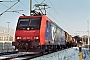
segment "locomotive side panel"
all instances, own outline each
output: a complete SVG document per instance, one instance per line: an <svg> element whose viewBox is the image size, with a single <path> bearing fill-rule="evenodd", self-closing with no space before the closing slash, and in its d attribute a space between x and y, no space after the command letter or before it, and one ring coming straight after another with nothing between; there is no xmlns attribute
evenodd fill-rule
<svg viewBox="0 0 90 60"><path fill-rule="evenodd" d="M46 26L47 24L46 29L46 34L45 32L46 42L47 44L60 45L65 45L65 34L64 30L63 30L56 25L55 23L48 21L47 20Z"/></svg>
<svg viewBox="0 0 90 60"><path fill-rule="evenodd" d="M61 41L61 45L66 45L65 33L62 29L62 31Z"/></svg>
<svg viewBox="0 0 90 60"><path fill-rule="evenodd" d="M55 42L59 45L61 45L61 43L62 39L61 41L62 35L62 30L61 29L57 27L56 36L56 41Z"/></svg>
<svg viewBox="0 0 90 60"><path fill-rule="evenodd" d="M54 44L57 44L57 37L56 39L57 31L57 26L53 23L51 23L51 28L52 38L52 42L53 40Z"/></svg>
<svg viewBox="0 0 90 60"><path fill-rule="evenodd" d="M50 44L55 42L52 41L52 32L51 27L51 23L52 22L46 21L46 25L45 38L46 44Z"/></svg>

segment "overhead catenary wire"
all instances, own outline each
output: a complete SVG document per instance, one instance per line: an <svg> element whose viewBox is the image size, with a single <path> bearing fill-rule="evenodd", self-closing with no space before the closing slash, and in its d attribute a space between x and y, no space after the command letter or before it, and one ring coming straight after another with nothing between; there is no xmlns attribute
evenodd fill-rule
<svg viewBox="0 0 90 60"><path fill-rule="evenodd" d="M88 32L86 31L79 31L79 28L80 29L87 24L86 23L85 21L76 31L77 32L78 31L84 33ZM75 35L77 35L76 33Z"/></svg>
<svg viewBox="0 0 90 60"><path fill-rule="evenodd" d="M9 8L9 7L1 3L0 2L1 5L7 8ZM17 11L13 11L20 14L21 14L21 13ZM14 9L9 9L12 10ZM6 12L8 12L7 10Z"/></svg>
<svg viewBox="0 0 90 60"><path fill-rule="evenodd" d="M14 1L0 1L1 2L16 2Z"/></svg>
<svg viewBox="0 0 90 60"><path fill-rule="evenodd" d="M57 11L50 0L49 1L52 6L54 10L52 11L56 12L57 16L61 17L60 16L59 13ZM68 31L67 29L68 28L69 29L67 25L66 24L67 28L62 25L62 24L59 23L57 19L54 18L57 22L58 23L62 26L64 27L64 29ZM62 22L64 21L60 18L62 21ZM46 0L45 2L47 3ZM70 31L72 31L71 29ZM49 13L49 15L50 15L50 14ZM64 24L65 24L65 23L64 22Z"/></svg>
<svg viewBox="0 0 90 60"><path fill-rule="evenodd" d="M45 0L44 0L40 3L42 4Z"/></svg>
<svg viewBox="0 0 90 60"><path fill-rule="evenodd" d="M57 13L58 14L56 11L56 10L50 0L49 0L54 9L53 11ZM55 19L56 18L52 16L58 23L59 23L57 19ZM50 15L52 14L47 13ZM63 26L62 23L61 25ZM46 1L46 3L47 3L47 2Z"/></svg>
<svg viewBox="0 0 90 60"><path fill-rule="evenodd" d="M37 2L38 4L37 0L35 0Z"/></svg>
<svg viewBox="0 0 90 60"><path fill-rule="evenodd" d="M20 1L20 3L28 9L30 8L28 7L24 4L24 3Z"/></svg>
<svg viewBox="0 0 90 60"><path fill-rule="evenodd" d="M23 14L17 11L24 11L24 10L14 10L14 9L9 9L14 11L6 11L6 12L14 12L23 15ZM17 0L17 1L19 1L19 3L20 3L27 8L27 10L30 9L23 3L20 0ZM7 6L1 3L0 3L3 6L7 8L10 8ZM16 0L15 0L16 1Z"/></svg>
<svg viewBox="0 0 90 60"><path fill-rule="evenodd" d="M2 15L10 9L17 4L20 0L18 0L18 1L6 10L0 14L0 17Z"/></svg>

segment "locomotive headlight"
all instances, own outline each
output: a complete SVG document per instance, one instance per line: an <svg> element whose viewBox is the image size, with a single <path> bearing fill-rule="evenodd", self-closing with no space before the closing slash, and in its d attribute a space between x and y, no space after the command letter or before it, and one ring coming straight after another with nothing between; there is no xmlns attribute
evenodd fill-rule
<svg viewBox="0 0 90 60"><path fill-rule="evenodd" d="M39 39L39 37L37 36L35 36L34 39Z"/></svg>
<svg viewBox="0 0 90 60"><path fill-rule="evenodd" d="M21 37L17 37L17 39L21 39Z"/></svg>

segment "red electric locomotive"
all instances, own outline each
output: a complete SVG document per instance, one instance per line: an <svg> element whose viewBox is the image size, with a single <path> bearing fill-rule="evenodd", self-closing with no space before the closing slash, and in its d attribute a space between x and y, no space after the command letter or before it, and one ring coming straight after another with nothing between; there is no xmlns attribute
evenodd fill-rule
<svg viewBox="0 0 90 60"><path fill-rule="evenodd" d="M36 14L38 15L28 16L21 16L19 17L16 29L15 36L15 42L13 42L13 44L18 51L23 52L42 52L51 50L55 50L63 48L71 47L70 44L71 41L72 43L72 40L68 40L69 35L65 34L67 33L55 23L52 21L46 16L42 14Z"/></svg>

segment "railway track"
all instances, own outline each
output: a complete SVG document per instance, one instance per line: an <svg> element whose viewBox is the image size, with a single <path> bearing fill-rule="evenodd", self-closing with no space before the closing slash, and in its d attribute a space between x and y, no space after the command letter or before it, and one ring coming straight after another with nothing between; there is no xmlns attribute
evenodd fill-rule
<svg viewBox="0 0 90 60"><path fill-rule="evenodd" d="M21 60L27 60L43 55L41 54L40 54L36 53L38 54L26 53L22 53L18 52L20 53L9 54L5 55L1 55L0 58L0 60L18 60L16 59Z"/></svg>
<svg viewBox="0 0 90 60"><path fill-rule="evenodd" d="M40 56L45 55L52 53L54 52L44 53L45 54L40 53L36 53L28 52L21 53L23 52L18 52L16 53L6 54L5 56L5 54L0 56L0 60L29 60Z"/></svg>
<svg viewBox="0 0 90 60"><path fill-rule="evenodd" d="M10 52L2 53L0 56L0 60L29 60L40 56L45 55L59 51L60 51L62 50L58 50L56 51L52 51L44 53L45 54L39 53L27 52L17 52L19 51ZM61 49L64 50L66 49Z"/></svg>
<svg viewBox="0 0 90 60"><path fill-rule="evenodd" d="M14 51L10 52L4 52L0 53L0 56L5 55L14 54L19 52L17 51Z"/></svg>
<svg viewBox="0 0 90 60"><path fill-rule="evenodd" d="M28 52L22 53L21 52L13 54L5 55L0 56L0 60L28 60L38 57L52 53L57 52L55 51L53 52L48 52L50 53L47 52L43 54L41 53L37 53L33 54L29 52L28 54Z"/></svg>

